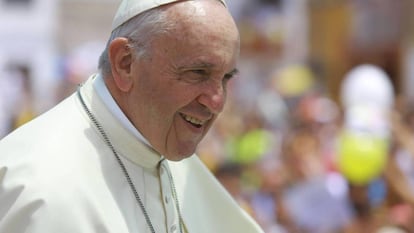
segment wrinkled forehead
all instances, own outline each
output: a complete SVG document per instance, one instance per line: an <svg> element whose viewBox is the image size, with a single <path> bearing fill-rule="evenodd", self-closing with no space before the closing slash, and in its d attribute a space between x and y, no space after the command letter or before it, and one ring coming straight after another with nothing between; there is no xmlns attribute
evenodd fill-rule
<svg viewBox="0 0 414 233"><path fill-rule="evenodd" d="M112 30L113 30L127 21L143 12L157 7L175 2L184 1L182 0L122 0L122 1L113 20L112 25ZM221 2L226 6L225 0L216 0Z"/></svg>

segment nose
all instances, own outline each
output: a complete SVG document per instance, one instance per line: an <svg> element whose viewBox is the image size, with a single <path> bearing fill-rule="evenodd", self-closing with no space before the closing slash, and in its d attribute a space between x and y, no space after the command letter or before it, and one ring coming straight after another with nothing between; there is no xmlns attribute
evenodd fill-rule
<svg viewBox="0 0 414 233"><path fill-rule="evenodd" d="M220 113L223 109L226 101L226 91L221 82L213 82L203 89L202 94L198 97L198 102L208 108L212 113L216 114Z"/></svg>

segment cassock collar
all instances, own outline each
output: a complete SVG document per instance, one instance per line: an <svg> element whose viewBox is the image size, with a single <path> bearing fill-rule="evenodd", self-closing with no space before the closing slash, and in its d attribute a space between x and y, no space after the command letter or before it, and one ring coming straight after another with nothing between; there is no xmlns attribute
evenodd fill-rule
<svg viewBox="0 0 414 233"><path fill-rule="evenodd" d="M149 169L155 169L159 163L164 158L160 154L153 149L145 139L132 125L116 104L109 92L105 95L101 88L99 81L100 78L97 74L92 76L79 88L85 103L92 113L96 118L109 138L115 149L122 156L136 164ZM96 90L95 86L98 86L98 90ZM100 94L97 93L99 89Z"/></svg>
<svg viewBox="0 0 414 233"><path fill-rule="evenodd" d="M153 147L151 145L144 137L133 125L125 115L115 101L107 88L105 83L102 77L102 75L98 74L97 73L95 79L94 77L93 85L94 89L101 99L102 101L107 107L110 111L120 122L120 123L124 126L140 140L151 147Z"/></svg>

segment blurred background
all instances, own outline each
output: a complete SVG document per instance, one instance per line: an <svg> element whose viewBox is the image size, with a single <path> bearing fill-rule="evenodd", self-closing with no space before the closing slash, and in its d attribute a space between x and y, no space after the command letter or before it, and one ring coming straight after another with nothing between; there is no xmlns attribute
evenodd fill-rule
<svg viewBox="0 0 414 233"><path fill-rule="evenodd" d="M250 213L268 233L369 233L414 232L414 0L226 0L239 27L242 44L239 77L230 83L227 106L216 124L199 147L198 154L238 203ZM120 0L0 0L0 138L34 117L46 111L73 92L78 84L87 79L96 69L98 58L110 34L111 22ZM361 65L371 71L353 74Z"/></svg>

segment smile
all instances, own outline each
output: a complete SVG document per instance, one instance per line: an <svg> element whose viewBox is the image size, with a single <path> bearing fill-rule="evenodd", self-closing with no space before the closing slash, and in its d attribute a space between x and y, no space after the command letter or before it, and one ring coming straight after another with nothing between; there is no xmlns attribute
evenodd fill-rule
<svg viewBox="0 0 414 233"><path fill-rule="evenodd" d="M198 128L202 127L205 123L207 121L203 121L199 119L186 115L182 113L180 113L180 114L184 120L196 127Z"/></svg>

